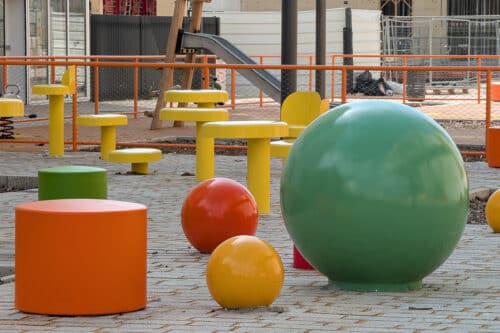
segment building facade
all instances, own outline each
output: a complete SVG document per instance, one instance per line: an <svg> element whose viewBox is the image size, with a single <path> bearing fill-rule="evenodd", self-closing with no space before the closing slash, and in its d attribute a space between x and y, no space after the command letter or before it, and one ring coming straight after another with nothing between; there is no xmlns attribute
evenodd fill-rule
<svg viewBox="0 0 500 333"><path fill-rule="evenodd" d="M480 0L476 1L462 0L428 0L422 1L410 0L326 0L326 7L330 9L348 6L355 9L381 10L383 15L390 16L446 16L469 15L500 15L500 3L496 0ZM174 10L175 0L91 0L92 14L106 14L106 4L111 5L115 8L143 8L143 12L147 10L154 14L150 15L171 16ZM204 10L208 12L264 12L281 10L282 1L278 0L271 1L267 0L212 0L212 3L204 3ZM315 9L316 0L301 0L297 2L299 11L311 10Z"/></svg>
<svg viewBox="0 0 500 333"><path fill-rule="evenodd" d="M87 0L0 0L0 56L36 56L55 55L59 56L80 55L87 55L89 50L88 24L89 20L89 6ZM21 97L26 100L32 99L28 94L33 84L48 83L49 68L45 66L29 67L29 71L25 66L10 66L7 78L7 84L16 84L20 87ZM79 73L79 86L85 86L86 75ZM65 69L60 68L61 73Z"/></svg>

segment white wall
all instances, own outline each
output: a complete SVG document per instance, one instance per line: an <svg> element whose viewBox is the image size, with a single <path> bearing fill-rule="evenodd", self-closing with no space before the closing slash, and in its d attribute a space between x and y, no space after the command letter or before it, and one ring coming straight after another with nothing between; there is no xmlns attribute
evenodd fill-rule
<svg viewBox="0 0 500 333"><path fill-rule="evenodd" d="M221 18L221 35L249 55L276 55L279 57L264 60L266 64L279 64L281 60L281 12L222 12L215 14ZM352 9L353 38L353 50L355 54L381 54L380 10L373 10ZM298 12L298 64L308 64L310 60L306 57L301 57L300 54L315 54L315 10ZM343 54L343 29L345 25L345 8L327 9L326 48L327 54ZM237 75L239 95L248 90L248 95L255 94L254 88L241 77ZM297 90L308 90L308 71L299 71L297 80L298 84ZM379 65L381 61L377 58L359 58L354 61L354 65L369 64ZM335 86L340 90L340 73L335 73L336 79ZM330 92L330 83L331 71L327 75L327 92ZM280 70L272 73L279 78ZM342 60L338 59L335 64L341 64ZM330 58L327 58L326 63L331 64Z"/></svg>
<svg viewBox="0 0 500 333"><path fill-rule="evenodd" d="M204 12L217 11L240 11L240 1L232 0L212 0L212 2L210 3L204 3L203 6L203 10Z"/></svg>

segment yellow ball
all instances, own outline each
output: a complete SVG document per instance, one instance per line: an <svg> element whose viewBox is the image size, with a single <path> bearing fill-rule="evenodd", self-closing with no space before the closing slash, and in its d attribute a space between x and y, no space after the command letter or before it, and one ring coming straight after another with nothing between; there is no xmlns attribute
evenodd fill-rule
<svg viewBox="0 0 500 333"><path fill-rule="evenodd" d="M270 306L278 296L282 288L284 277L284 270L280 256L270 244L256 237L243 235L229 238L216 247L208 261L206 275L207 285L211 295L220 306L231 309L264 306Z"/></svg>
<svg viewBox="0 0 500 333"><path fill-rule="evenodd" d="M486 205L486 219L488 223L495 233L496 232L500 232L500 190L496 190L490 197Z"/></svg>

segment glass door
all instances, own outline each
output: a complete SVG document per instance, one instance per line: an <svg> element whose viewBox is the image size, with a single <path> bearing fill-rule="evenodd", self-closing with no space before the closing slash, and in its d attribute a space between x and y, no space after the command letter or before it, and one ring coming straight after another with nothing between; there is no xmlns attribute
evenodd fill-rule
<svg viewBox="0 0 500 333"><path fill-rule="evenodd" d="M4 56L5 54L5 19L4 4L4 0L0 0L0 56Z"/></svg>
<svg viewBox="0 0 500 333"><path fill-rule="evenodd" d="M68 20L69 24L68 27L67 54L73 56L82 56L86 55L87 45L87 7L88 2L80 0L69 0ZM77 71L77 85L79 93L79 96L88 96L87 87L87 79L89 76L89 68L80 67Z"/></svg>
<svg viewBox="0 0 500 333"><path fill-rule="evenodd" d="M29 56L44 56L48 55L48 24L47 26L48 19L47 0L29 0L29 32L28 34ZM30 66L28 75L29 77L29 89L31 92L31 86L41 84L45 84L49 82L49 78L48 76L49 72L47 66ZM30 101L45 100L47 97L40 95L30 95Z"/></svg>
<svg viewBox="0 0 500 333"><path fill-rule="evenodd" d="M57 56L86 55L87 51L87 35L88 3L84 0L29 0L29 35L30 55L34 56L39 55ZM30 75L30 81L31 85L48 83L50 79L49 75L50 71L48 66L31 66ZM88 74L86 68L79 68L77 73L78 77L78 86L80 89L80 95L87 96L87 91L86 86ZM65 68L62 66L56 67L56 76L59 81ZM32 96L32 99L46 98L42 96Z"/></svg>

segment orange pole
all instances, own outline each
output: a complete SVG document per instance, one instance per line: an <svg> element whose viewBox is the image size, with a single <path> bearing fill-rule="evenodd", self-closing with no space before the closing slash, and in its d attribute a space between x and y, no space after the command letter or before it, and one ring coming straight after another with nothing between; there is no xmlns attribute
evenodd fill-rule
<svg viewBox="0 0 500 333"><path fill-rule="evenodd" d="M231 69L231 94L232 110L236 109L235 108L236 100L236 71L233 69Z"/></svg>
<svg viewBox="0 0 500 333"><path fill-rule="evenodd" d="M343 104L347 102L347 71L344 67L342 70L342 86L341 103Z"/></svg>
<svg viewBox="0 0 500 333"><path fill-rule="evenodd" d="M335 72L333 69L331 72L331 102L335 101L334 100L335 94ZM335 57L333 54L331 57L331 63L333 67L335 64Z"/></svg>
<svg viewBox="0 0 500 333"><path fill-rule="evenodd" d="M478 71L477 74L477 103L480 104L481 100L481 85L482 73L479 69ZM480 67L482 64L482 60L481 56L478 56L478 61L477 65Z"/></svg>
<svg viewBox="0 0 500 333"><path fill-rule="evenodd" d="M77 133L76 118L78 113L78 109L77 102L78 98L77 91L76 93L72 95L72 148L75 153L78 149L77 139L78 131Z"/></svg>
<svg viewBox="0 0 500 333"><path fill-rule="evenodd" d="M313 71L311 68L309 71L309 77L308 90L311 91L312 91L313 83ZM311 54L309 57L309 65L312 66L313 64L313 57Z"/></svg>
<svg viewBox="0 0 500 333"><path fill-rule="evenodd" d="M52 85L53 84L56 82L56 76L55 65L53 64L49 67L51 67L50 81ZM55 61L55 59L53 56L51 59L50 57L51 61Z"/></svg>
<svg viewBox="0 0 500 333"><path fill-rule="evenodd" d="M261 89L259 89L259 105L262 109L263 105L263 93ZM260 57L259 55L259 60L260 60L259 62L262 66L264 63L262 54Z"/></svg>
<svg viewBox="0 0 500 333"><path fill-rule="evenodd" d="M486 131L491 125L491 84L492 74L491 70L487 70L486 75L486 120L485 118Z"/></svg>
<svg viewBox="0 0 500 333"><path fill-rule="evenodd" d="M489 134L488 136L488 131L491 125L491 84L492 74L490 69L486 73L486 105L485 134L485 151L489 150L488 149L488 141ZM485 158L488 159L488 157Z"/></svg>
<svg viewBox="0 0 500 333"><path fill-rule="evenodd" d="M94 69L94 112L95 114L99 114L99 66L95 66ZM97 58L94 60L97 62L100 60Z"/></svg>
<svg viewBox="0 0 500 333"><path fill-rule="evenodd" d="M403 71L402 87L403 89L402 98L402 102L405 103L406 103L407 95L406 96L407 80L407 71ZM407 67L407 58L405 55L403 58L403 66Z"/></svg>
<svg viewBox="0 0 500 333"><path fill-rule="evenodd" d="M7 80L8 80L7 65L4 63L2 66L3 70L2 75L2 80L3 84L2 88L2 92L4 92L6 87L8 83Z"/></svg>
<svg viewBox="0 0 500 333"><path fill-rule="evenodd" d="M205 78L203 85L205 89L209 89L210 77L209 68L205 66L204 68L203 66L203 75ZM208 63L208 59L206 55L203 58L203 64L207 65Z"/></svg>
<svg viewBox="0 0 500 333"><path fill-rule="evenodd" d="M134 114L133 118L136 119L138 118L138 91L139 87L138 80L139 71L137 66L135 67L134 68L134 76L133 80L134 80L133 84L134 94ZM135 58L134 60L137 64L138 62L138 58Z"/></svg>

